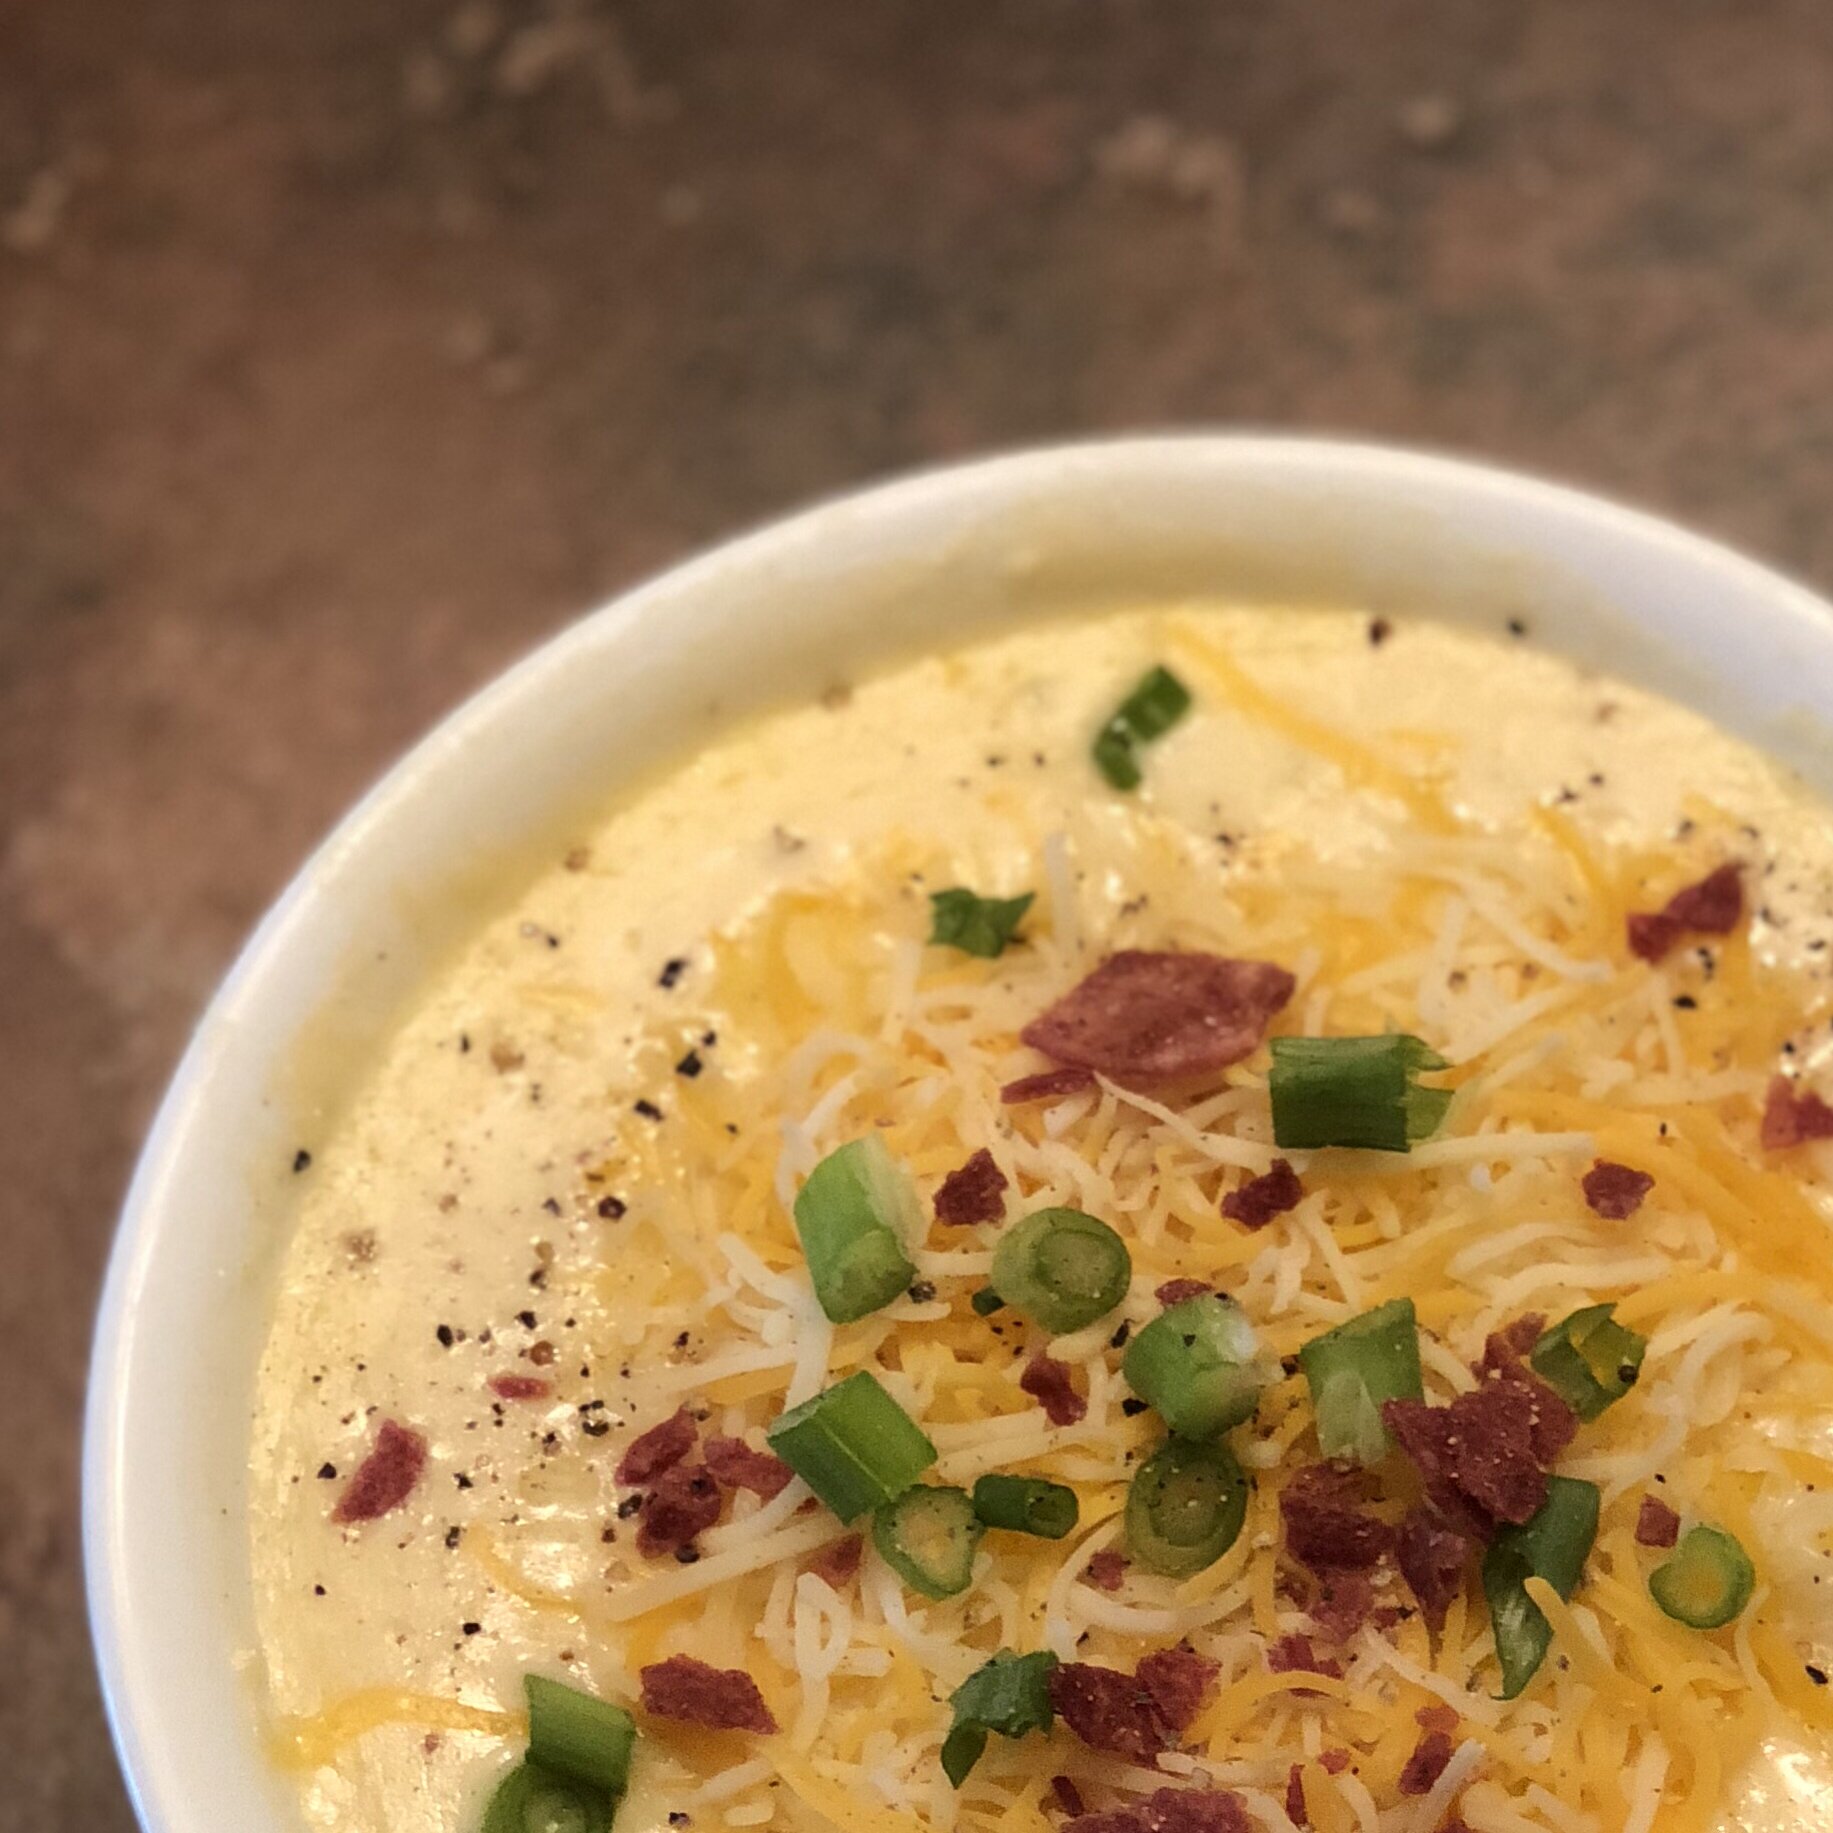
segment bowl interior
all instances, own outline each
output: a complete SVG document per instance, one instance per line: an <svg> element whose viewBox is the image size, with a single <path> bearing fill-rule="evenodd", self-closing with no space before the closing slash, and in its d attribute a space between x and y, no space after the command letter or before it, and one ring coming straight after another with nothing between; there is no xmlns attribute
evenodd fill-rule
<svg viewBox="0 0 1833 1833"><path fill-rule="evenodd" d="M300 1825L289 1787L262 1758L242 1503L251 1384L287 1223L289 1162L301 1133L321 1134L351 1076L432 964L494 898L596 808L740 714L829 685L868 664L1071 608L1193 594L1342 604L1497 628L1518 617L1534 641L1693 705L1833 790L1833 611L1797 585L1669 525L1559 488L1472 466L1365 447L1244 437L1190 437L1055 449L929 474L814 509L663 576L568 630L447 720L348 817L269 914L208 1011L169 1091L130 1191L98 1323L87 1430L84 1528L98 1660L129 1784L150 1833L274 1833Z"/></svg>

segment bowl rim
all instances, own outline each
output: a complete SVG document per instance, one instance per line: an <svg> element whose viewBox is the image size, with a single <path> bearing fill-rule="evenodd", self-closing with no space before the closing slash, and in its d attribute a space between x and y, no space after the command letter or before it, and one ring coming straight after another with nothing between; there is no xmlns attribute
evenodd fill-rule
<svg viewBox="0 0 1833 1833"><path fill-rule="evenodd" d="M82 1542L89 1620L106 1713L132 1805L147 1833L187 1833L206 1822L172 1766L176 1729L165 1688L183 1687L182 1651L152 1649L135 1616L124 1554L134 1532L135 1498L124 1467L127 1438L148 1423L136 1415L148 1323L142 1312L149 1276L182 1212L181 1167L211 1110L213 1073L235 1033L260 1024L262 999L338 894L341 881L388 836L413 788L452 770L479 735L529 712L595 640L614 628L627 634L662 602L714 589L736 569L793 563L815 543L862 543L904 518L961 510L1068 479L1211 464L1316 491L1395 485L1454 512L1486 506L1636 560L1658 559L1729 603L1763 606L1784 627L1823 647L1833 640L1833 607L1807 587L1707 536L1611 498L1506 468L1413 448L1300 434L1193 430L1042 445L928 468L821 500L705 549L624 591L557 631L446 714L374 783L308 856L250 934L199 1019L169 1081L129 1182L111 1248L92 1338L82 1445Z"/></svg>

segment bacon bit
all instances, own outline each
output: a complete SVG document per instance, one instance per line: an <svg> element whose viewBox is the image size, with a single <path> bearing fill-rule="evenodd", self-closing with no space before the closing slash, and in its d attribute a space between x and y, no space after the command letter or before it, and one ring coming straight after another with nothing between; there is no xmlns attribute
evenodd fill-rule
<svg viewBox="0 0 1833 1833"><path fill-rule="evenodd" d="M693 1415L683 1406L672 1416L638 1436L626 1449L615 1470L615 1480L622 1485L636 1485L650 1482L678 1463L693 1450L698 1435Z"/></svg>
<svg viewBox="0 0 1833 1833"><path fill-rule="evenodd" d="M1450 1813L1440 1824L1437 1833L1473 1833L1468 1823L1459 1813Z"/></svg>
<svg viewBox="0 0 1833 1833"><path fill-rule="evenodd" d="M717 1482L727 1489L748 1489L766 1501L774 1499L795 1476L790 1467L772 1454L756 1450L738 1438L724 1435L711 1437L705 1445L703 1455L707 1467Z"/></svg>
<svg viewBox="0 0 1833 1833"><path fill-rule="evenodd" d="M973 1153L965 1163L945 1177L934 1198L934 1212L937 1220L946 1225L963 1226L1000 1220L1004 1213L1005 1205L1002 1193L1008 1188L1008 1180L988 1149L982 1148Z"/></svg>
<svg viewBox="0 0 1833 1833"><path fill-rule="evenodd" d="M1253 1825L1240 1798L1228 1791L1187 1788L1158 1790L1145 1801L1129 1808L1111 1809L1084 1815L1066 1824L1064 1833L1252 1833Z"/></svg>
<svg viewBox="0 0 1833 1833"><path fill-rule="evenodd" d="M704 1466L675 1465L664 1471L641 1505L637 1546L643 1557L654 1558L690 1544L698 1534L718 1521L724 1501L718 1484Z"/></svg>
<svg viewBox="0 0 1833 1833"><path fill-rule="evenodd" d="M1220 1665L1183 1644L1145 1656L1138 1664L1136 1676L1162 1718L1173 1732L1181 1734L1189 1727L1213 1686Z"/></svg>
<svg viewBox="0 0 1833 1833"><path fill-rule="evenodd" d="M1632 953L1651 963L1661 961L1687 932L1720 936L1731 933L1743 915L1742 866L1732 861L1717 868L1704 879L1675 893L1659 913L1631 913L1627 919L1627 940Z"/></svg>
<svg viewBox="0 0 1833 1833"><path fill-rule="evenodd" d="M1000 1097L1002 1104L1015 1105L1054 1100L1080 1093L1095 1086L1095 1077L1091 1071L1075 1068L1057 1068L1018 1078L1002 1087Z"/></svg>
<svg viewBox="0 0 1833 1833"><path fill-rule="evenodd" d="M1289 1161L1282 1157L1274 1159L1268 1172L1250 1180L1223 1197L1221 1214L1253 1231L1264 1227L1276 1217L1296 1207L1304 1195L1303 1186Z"/></svg>
<svg viewBox="0 0 1833 1833"><path fill-rule="evenodd" d="M1266 1649L1266 1660L1269 1671L1275 1673L1302 1671L1340 1679L1344 1671L1340 1662L1317 1653L1308 1635L1294 1632L1281 1637Z"/></svg>
<svg viewBox="0 0 1833 1833"><path fill-rule="evenodd" d="M421 1433L388 1419L380 1427L375 1444L353 1474L332 1511L331 1520L342 1525L378 1519L402 1504L412 1492L423 1473L428 1453L427 1441Z"/></svg>
<svg viewBox="0 0 1833 1833"><path fill-rule="evenodd" d="M1115 1548L1104 1548L1092 1555L1087 1564L1084 1574L1089 1583L1104 1591L1117 1592L1121 1587L1128 1563L1125 1557Z"/></svg>
<svg viewBox="0 0 1833 1833"><path fill-rule="evenodd" d="M1020 1389L1038 1400L1051 1424L1060 1427L1077 1424L1086 1416L1087 1403L1072 1385L1071 1368L1040 1351L1030 1359L1022 1373L1019 1382Z"/></svg>
<svg viewBox="0 0 1833 1833"><path fill-rule="evenodd" d="M860 1566L863 1550L863 1536L852 1533L822 1547L809 1560L805 1569L836 1590L853 1579Z"/></svg>
<svg viewBox="0 0 1833 1833"><path fill-rule="evenodd" d="M1651 1547L1670 1548L1676 1545L1679 1536L1680 1515L1667 1504L1653 1495L1646 1495L1641 1501L1635 1533L1637 1543Z"/></svg>
<svg viewBox="0 0 1833 1833"><path fill-rule="evenodd" d="M1462 1587L1471 1544L1421 1506L1410 1510L1400 1524L1397 1539L1397 1564L1418 1602L1429 1629L1436 1634L1443 1628L1450 1604Z"/></svg>
<svg viewBox="0 0 1833 1833"><path fill-rule="evenodd" d="M1484 1354L1481 1362L1473 1365L1473 1372L1481 1379L1491 1374L1502 1374L1514 1369L1531 1350L1545 1330L1546 1320L1544 1314L1528 1313L1486 1337Z"/></svg>
<svg viewBox="0 0 1833 1833"><path fill-rule="evenodd" d="M543 1377L504 1371L491 1376L487 1383L489 1390L501 1399L514 1401L544 1398L552 1393L552 1382Z"/></svg>
<svg viewBox="0 0 1833 1833"><path fill-rule="evenodd" d="M1049 1792L1049 1800L1062 1812L1071 1816L1083 1816L1087 1811L1080 1791L1073 1779L1066 1775L1060 1774L1052 1777Z"/></svg>
<svg viewBox="0 0 1833 1833"><path fill-rule="evenodd" d="M642 1708L653 1715L719 1730L742 1730L768 1736L779 1728L751 1676L741 1669L717 1669L693 1657L681 1655L640 1669Z"/></svg>
<svg viewBox="0 0 1833 1833"><path fill-rule="evenodd" d="M1582 1176L1581 1185L1587 1205L1599 1216L1611 1220L1623 1220L1634 1214L1656 1182L1651 1174L1620 1164L1600 1159Z"/></svg>
<svg viewBox="0 0 1833 1833"><path fill-rule="evenodd" d="M1767 1151L1785 1150L1810 1141L1833 1138L1833 1108L1815 1091L1798 1088L1788 1077L1778 1074L1769 1082L1761 1126L1761 1143Z"/></svg>
<svg viewBox="0 0 1833 1833"><path fill-rule="evenodd" d="M1087 1663L1060 1663L1049 1675L1049 1688L1053 1707L1076 1734L1090 1747L1120 1755L1150 1766L1173 1740L1150 1695L1133 1675Z"/></svg>
<svg viewBox="0 0 1833 1833"><path fill-rule="evenodd" d="M1296 983L1289 971L1269 963L1227 959L1199 952L1173 953L1130 950L1115 953L1020 1033L1023 1041L1061 1064L1137 1080L1183 1077L1218 1070L1247 1057L1260 1043L1271 1020L1290 1000Z"/></svg>
<svg viewBox="0 0 1833 1833"><path fill-rule="evenodd" d="M1450 1739L1444 1731L1434 1729L1424 1733L1401 1771L1397 1786L1401 1795L1415 1797L1429 1793L1450 1761L1453 1751Z"/></svg>
<svg viewBox="0 0 1833 1833"><path fill-rule="evenodd" d="M1155 1290L1155 1297L1160 1304L1167 1308L1197 1297L1208 1295L1214 1289L1203 1281L1186 1277L1178 1277L1163 1282Z"/></svg>
<svg viewBox="0 0 1833 1833"><path fill-rule="evenodd" d="M1352 1760L1351 1754L1346 1748L1334 1747L1323 1751L1318 1760L1322 1768L1332 1775L1341 1774L1350 1767Z"/></svg>
<svg viewBox="0 0 1833 1833"><path fill-rule="evenodd" d="M1307 1604L1307 1613L1320 1634L1338 1642L1347 1642L1374 1612L1374 1595L1372 1583L1364 1573L1336 1571L1328 1574L1321 1583L1315 1597Z"/></svg>
<svg viewBox="0 0 1833 1833"><path fill-rule="evenodd" d="M1371 1569L1393 1545L1393 1529L1365 1511L1366 1487L1361 1473L1338 1463L1317 1463L1298 1470L1279 1498L1289 1554L1315 1573Z"/></svg>
<svg viewBox="0 0 1833 1833"><path fill-rule="evenodd" d="M1303 1783L1303 1765L1294 1762L1289 1769L1284 1805L1287 1816L1296 1827L1305 1828L1311 1826Z"/></svg>
<svg viewBox="0 0 1833 1833"><path fill-rule="evenodd" d="M1422 1729L1430 1731L1435 1730L1450 1734L1457 1730L1461 1722L1460 1713L1447 1702L1437 1702L1418 1708L1415 1713L1415 1719Z"/></svg>

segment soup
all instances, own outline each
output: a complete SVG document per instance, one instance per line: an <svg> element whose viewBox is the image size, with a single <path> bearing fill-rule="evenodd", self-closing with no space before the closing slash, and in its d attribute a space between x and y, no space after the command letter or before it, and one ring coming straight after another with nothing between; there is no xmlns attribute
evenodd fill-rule
<svg viewBox="0 0 1833 1833"><path fill-rule="evenodd" d="M891 671L734 732L615 808L437 973L326 1137L300 1141L297 1225L257 1390L250 1524L265 1713L310 1825L346 1833L719 1828L1215 1833L1269 1829L1796 1829L1833 1811L1825 1576L1833 1569L1833 1322L1827 1273L1833 833L1824 804L1699 717L1519 642L1357 615L1173 606L1027 631Z"/></svg>

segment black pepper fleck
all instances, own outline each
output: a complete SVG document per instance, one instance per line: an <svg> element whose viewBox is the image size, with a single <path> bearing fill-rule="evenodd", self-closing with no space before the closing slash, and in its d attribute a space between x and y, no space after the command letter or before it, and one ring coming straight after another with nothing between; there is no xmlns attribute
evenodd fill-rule
<svg viewBox="0 0 1833 1833"><path fill-rule="evenodd" d="M639 1513L643 1505L644 1497L640 1494L633 1494L624 1498L618 1505L616 1512L619 1519L624 1520L631 1519Z"/></svg>
<svg viewBox="0 0 1833 1833"><path fill-rule="evenodd" d="M448 1349L452 1347L455 1341L455 1333L449 1324L442 1323L436 1327L435 1335L441 1346Z"/></svg>
<svg viewBox="0 0 1833 1833"><path fill-rule="evenodd" d="M1829 1675L1824 1669L1814 1664L1804 1664L1804 1670L1807 1676L1813 1684L1819 1687L1826 1687L1829 1683Z"/></svg>
<svg viewBox="0 0 1833 1833"><path fill-rule="evenodd" d="M695 1050L690 1049L675 1065L675 1074L691 1079L700 1075L704 1066L702 1059Z"/></svg>
<svg viewBox="0 0 1833 1833"><path fill-rule="evenodd" d="M691 1543L677 1548L675 1552L675 1557L680 1564L691 1565L698 1562L701 1556L699 1549Z"/></svg>
<svg viewBox="0 0 1833 1833"><path fill-rule="evenodd" d="M1688 1011L1696 1010L1698 1002L1694 996L1684 993L1675 997L1672 1002L1673 1006L1678 1009Z"/></svg>
<svg viewBox="0 0 1833 1833"><path fill-rule="evenodd" d="M616 1195L607 1195L600 1198L596 1206L596 1212L602 1218L610 1220L622 1219L627 1213L627 1203Z"/></svg>
<svg viewBox="0 0 1833 1833"><path fill-rule="evenodd" d="M532 1310L523 1310L516 1314L517 1320L524 1328L532 1330L537 1327L537 1316Z"/></svg>
<svg viewBox="0 0 1833 1833"><path fill-rule="evenodd" d="M470 1491L474 1486L472 1480L468 1476L462 1473L455 1473L455 1483L460 1490Z"/></svg>
<svg viewBox="0 0 1833 1833"><path fill-rule="evenodd" d="M320 1480L333 1480L338 1476L337 1468L332 1464L327 1462L320 1465L317 1475Z"/></svg>
<svg viewBox="0 0 1833 1833"><path fill-rule="evenodd" d="M659 1122L665 1117L661 1108L646 1098L640 1098L633 1104L635 1112L648 1119Z"/></svg>
<svg viewBox="0 0 1833 1833"><path fill-rule="evenodd" d="M673 989L690 966L688 958L674 957L666 962L658 977L658 985L665 989Z"/></svg>
<svg viewBox="0 0 1833 1833"><path fill-rule="evenodd" d="M610 1421L597 1417L590 1417L582 1420L582 1429L587 1435L595 1438L604 1436L611 1430Z"/></svg>
<svg viewBox="0 0 1833 1833"><path fill-rule="evenodd" d="M463 1634L468 1637L478 1635L481 1631L481 1623L474 1621L465 1621L461 1626Z"/></svg>
<svg viewBox="0 0 1833 1833"><path fill-rule="evenodd" d="M462 1535L462 1528L457 1525L453 1525L448 1528L444 1537L444 1545L449 1550L454 1550L459 1546Z"/></svg>
<svg viewBox="0 0 1833 1833"><path fill-rule="evenodd" d="M918 1280L908 1288L907 1295L912 1302L922 1304L931 1302L936 1298L937 1290L933 1282L926 1280Z"/></svg>
<svg viewBox="0 0 1833 1833"><path fill-rule="evenodd" d="M1121 1402L1121 1411L1127 1418L1135 1417L1147 1410L1147 1402L1138 1398L1128 1397Z"/></svg>
<svg viewBox="0 0 1833 1833"><path fill-rule="evenodd" d="M1130 1321L1123 1321L1110 1338L1110 1348L1117 1350L1124 1348L1130 1337Z"/></svg>
<svg viewBox="0 0 1833 1833"><path fill-rule="evenodd" d="M306 1149L301 1148L296 1151L292 1161L292 1170L295 1175L301 1173L310 1168L313 1161L311 1152Z"/></svg>
<svg viewBox="0 0 1833 1833"><path fill-rule="evenodd" d="M1392 635L1392 626L1389 620L1383 617L1377 617L1371 620L1367 628L1367 640L1372 647L1379 647Z"/></svg>

